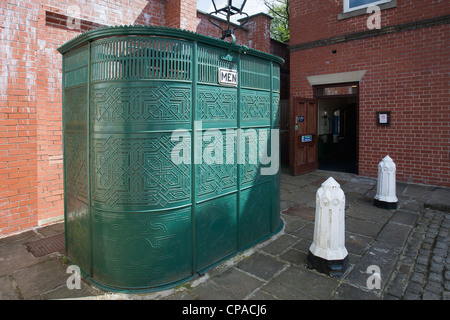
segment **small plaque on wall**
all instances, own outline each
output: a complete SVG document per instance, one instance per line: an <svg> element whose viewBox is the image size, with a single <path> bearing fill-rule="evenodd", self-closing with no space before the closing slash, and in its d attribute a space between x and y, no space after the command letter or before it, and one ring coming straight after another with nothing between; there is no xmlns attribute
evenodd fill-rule
<svg viewBox="0 0 450 320"><path fill-rule="evenodd" d="M390 126L391 118L391 111L378 111L377 113L376 111L377 119L377 125L380 126Z"/></svg>

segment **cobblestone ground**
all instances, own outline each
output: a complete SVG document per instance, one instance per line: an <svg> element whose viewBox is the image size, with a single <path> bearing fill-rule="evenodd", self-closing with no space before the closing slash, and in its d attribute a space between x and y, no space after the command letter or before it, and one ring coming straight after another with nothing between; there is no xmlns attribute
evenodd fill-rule
<svg viewBox="0 0 450 320"><path fill-rule="evenodd" d="M384 293L384 299L423 300L450 300L450 266L449 241L450 213L443 212L429 209L424 209L417 222L409 238L408 243L398 261L387 288Z"/></svg>

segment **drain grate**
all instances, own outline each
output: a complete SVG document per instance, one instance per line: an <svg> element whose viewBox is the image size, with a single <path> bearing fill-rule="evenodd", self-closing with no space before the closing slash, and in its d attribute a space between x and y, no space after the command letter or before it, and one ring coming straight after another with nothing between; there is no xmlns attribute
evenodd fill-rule
<svg viewBox="0 0 450 320"><path fill-rule="evenodd" d="M41 239L36 241L25 243L27 250L32 253L34 257L38 258L55 252L63 251L65 248L65 237L63 233L56 235Z"/></svg>

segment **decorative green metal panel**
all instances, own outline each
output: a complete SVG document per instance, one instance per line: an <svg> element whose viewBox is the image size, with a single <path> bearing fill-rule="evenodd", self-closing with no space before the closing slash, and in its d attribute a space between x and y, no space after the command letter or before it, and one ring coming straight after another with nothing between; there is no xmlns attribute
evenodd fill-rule
<svg viewBox="0 0 450 320"><path fill-rule="evenodd" d="M197 206L195 218L196 237L197 267L200 270L236 252L237 248L237 206L237 192L218 198L199 203Z"/></svg>
<svg viewBox="0 0 450 320"><path fill-rule="evenodd" d="M101 286L114 290L152 290L174 285L191 278L226 258L251 246L279 231L282 225L280 214L279 174L261 175L261 168L270 166L261 162L259 150L267 148L267 155L278 150L271 150L272 129L279 127L279 65L283 62L280 58L257 51L234 46L227 42L176 29L126 26L100 29L82 34L58 49L63 55L63 97L66 246L69 258L80 267L90 280ZM188 161L177 163L170 152L183 145ZM188 140L172 138L178 128ZM228 75L232 81L220 81ZM224 55L232 58L224 61Z"/></svg>

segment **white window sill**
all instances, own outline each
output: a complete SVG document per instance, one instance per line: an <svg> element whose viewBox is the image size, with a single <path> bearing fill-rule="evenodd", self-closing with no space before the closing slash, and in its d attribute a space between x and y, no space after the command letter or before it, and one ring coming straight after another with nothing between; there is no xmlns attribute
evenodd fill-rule
<svg viewBox="0 0 450 320"><path fill-rule="evenodd" d="M357 10L341 13L338 16L338 20L342 20L358 16L365 15L367 14L367 8L363 8ZM381 9L379 10L384 10L394 8L398 7L397 6L397 0L391 0L391 1L387 3L380 4L377 6Z"/></svg>

